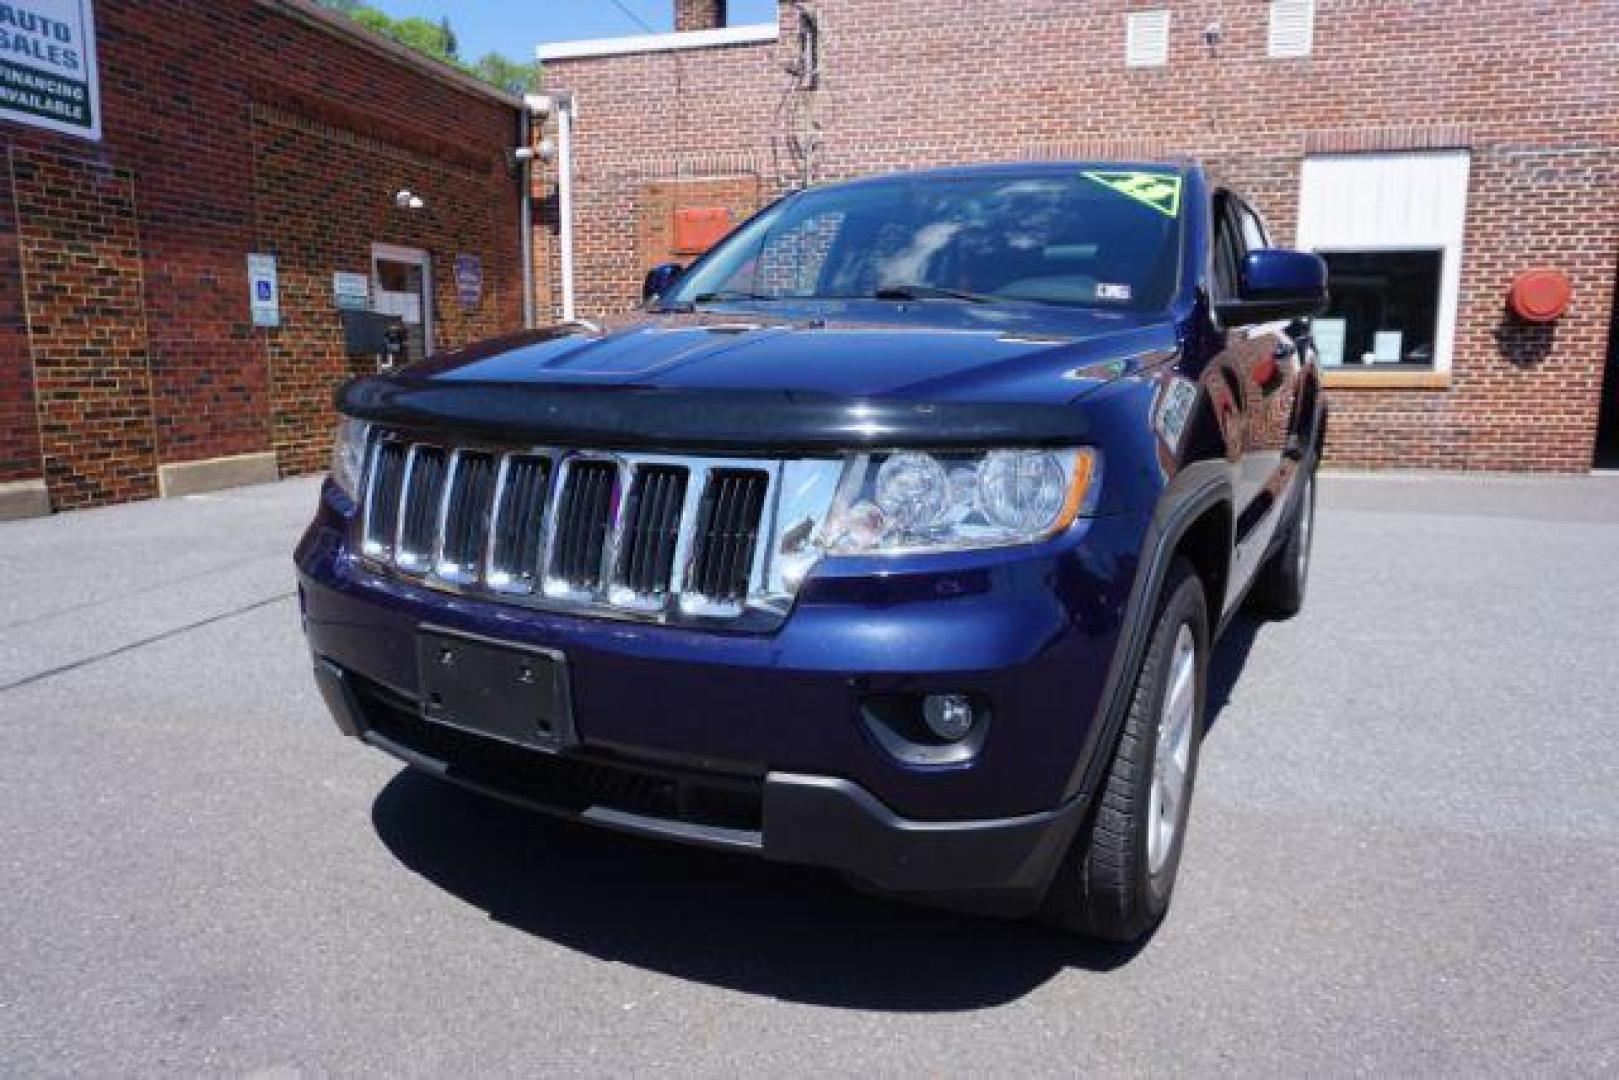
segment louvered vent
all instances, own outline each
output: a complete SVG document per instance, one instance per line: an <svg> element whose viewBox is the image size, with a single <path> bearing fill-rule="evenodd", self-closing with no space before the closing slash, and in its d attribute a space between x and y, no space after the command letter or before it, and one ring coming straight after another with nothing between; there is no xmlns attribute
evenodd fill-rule
<svg viewBox="0 0 1619 1080"><path fill-rule="evenodd" d="M549 577L567 590L589 593L601 585L605 544L610 529L618 470L616 465L610 461L587 460L572 464L566 476L554 526Z"/></svg>
<svg viewBox="0 0 1619 1080"><path fill-rule="evenodd" d="M445 505L441 549L435 573L451 582L468 582L476 579L488 536L497 469L495 458L489 452L461 451L456 454L450 480L449 497Z"/></svg>
<svg viewBox="0 0 1619 1080"><path fill-rule="evenodd" d="M1130 67L1162 66L1168 63L1170 15L1168 8L1128 12L1126 18L1126 64Z"/></svg>
<svg viewBox="0 0 1619 1080"><path fill-rule="evenodd" d="M622 512L622 530L614 582L632 598L660 598L668 592L678 544L680 523L687 482L687 470L674 466L653 465L640 468Z"/></svg>
<svg viewBox="0 0 1619 1080"><path fill-rule="evenodd" d="M1269 17L1268 54L1274 58L1307 57L1312 52L1315 15L1315 0L1271 0Z"/></svg>
<svg viewBox="0 0 1619 1080"><path fill-rule="evenodd" d="M367 500L366 525L363 540L363 552L370 556L391 556L396 539L399 503L407 452L406 446L398 442L384 441L377 444L372 465Z"/></svg>
<svg viewBox="0 0 1619 1080"><path fill-rule="evenodd" d="M532 591L538 574L542 532L542 516L549 487L551 464L548 458L532 455L513 455L507 459L495 510L489 562L489 584L497 590L526 593Z"/></svg>
<svg viewBox="0 0 1619 1080"><path fill-rule="evenodd" d="M761 471L720 469L712 473L699 508L695 551L687 589L716 603L736 603L747 595L769 476Z"/></svg>
<svg viewBox="0 0 1619 1080"><path fill-rule="evenodd" d="M430 446L415 446L407 460L403 497L400 504L399 544L394 558L400 569L418 573L427 570L433 558L441 502L448 471L449 455L443 448Z"/></svg>

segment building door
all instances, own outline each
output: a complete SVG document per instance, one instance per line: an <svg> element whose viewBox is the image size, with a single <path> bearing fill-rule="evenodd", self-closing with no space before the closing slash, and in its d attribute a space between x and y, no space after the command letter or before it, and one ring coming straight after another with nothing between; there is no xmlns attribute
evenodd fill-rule
<svg viewBox="0 0 1619 1080"><path fill-rule="evenodd" d="M433 351L431 260L427 252L418 249L375 243L372 247L373 311L401 318L406 328L406 360L419 360Z"/></svg>
<svg viewBox="0 0 1619 1080"><path fill-rule="evenodd" d="M1594 463L1597 468L1619 469L1619 278L1616 278L1609 332L1602 394L1595 450Z"/></svg>

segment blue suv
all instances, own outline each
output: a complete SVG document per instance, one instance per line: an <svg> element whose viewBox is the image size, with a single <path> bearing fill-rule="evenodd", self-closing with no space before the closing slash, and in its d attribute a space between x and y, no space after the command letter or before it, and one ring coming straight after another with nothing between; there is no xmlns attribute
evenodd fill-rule
<svg viewBox="0 0 1619 1080"><path fill-rule="evenodd" d="M1316 256L1272 248L1260 215L1194 164L1075 162L974 167L876 177L794 193L765 208L692 266L653 268L643 309L603 326L567 325L479 344L344 386L332 474L296 555L303 619L319 686L342 731L461 785L594 825L836 870L863 888L988 913L1041 916L1095 937L1137 939L1163 918L1183 847L1203 725L1210 646L1245 600L1276 617L1297 612L1304 594L1325 409L1307 320L1325 303L1325 267Z"/></svg>

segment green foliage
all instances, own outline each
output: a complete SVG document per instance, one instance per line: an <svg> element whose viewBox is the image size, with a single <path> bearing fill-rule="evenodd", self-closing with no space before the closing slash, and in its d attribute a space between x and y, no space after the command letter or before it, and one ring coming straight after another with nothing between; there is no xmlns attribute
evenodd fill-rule
<svg viewBox="0 0 1619 1080"><path fill-rule="evenodd" d="M358 0L318 0L324 8L346 15L369 30L395 41L417 52L457 68L502 90L515 94L537 89L539 78L538 65L513 60L496 53L490 53L469 64L458 58L459 43L447 16L436 22L419 17L395 18Z"/></svg>

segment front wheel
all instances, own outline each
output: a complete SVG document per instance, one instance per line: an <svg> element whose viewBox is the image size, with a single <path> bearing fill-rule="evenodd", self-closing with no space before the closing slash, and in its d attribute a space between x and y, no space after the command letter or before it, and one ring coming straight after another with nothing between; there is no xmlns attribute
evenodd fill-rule
<svg viewBox="0 0 1619 1080"><path fill-rule="evenodd" d="M1201 740L1210 632L1204 590L1190 564L1178 559L1171 566L1145 656L1137 674L1124 729L1086 825L1081 829L1048 894L1044 917L1062 927L1099 938L1128 941L1142 937L1160 921L1167 910L1183 847Z"/></svg>

